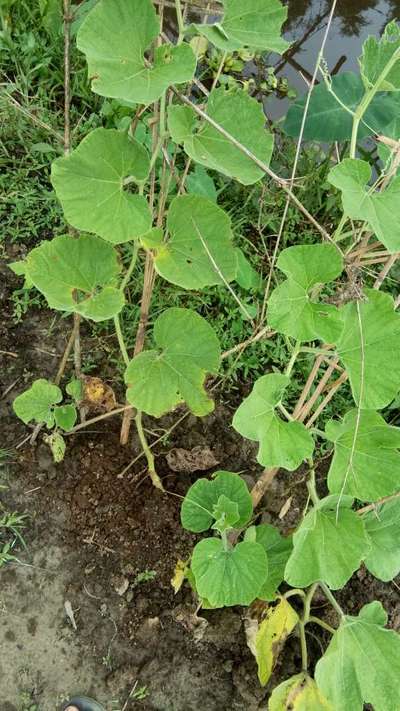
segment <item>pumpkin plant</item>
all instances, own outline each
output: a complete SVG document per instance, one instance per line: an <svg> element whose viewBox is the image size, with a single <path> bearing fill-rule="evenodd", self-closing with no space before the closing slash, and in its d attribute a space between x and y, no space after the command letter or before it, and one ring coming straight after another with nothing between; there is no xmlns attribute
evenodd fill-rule
<svg viewBox="0 0 400 711"><path fill-rule="evenodd" d="M237 473L221 472L193 483L182 504L182 526L198 534L212 529L207 538L200 540L179 577L188 577L204 608L265 603L262 619L251 622L250 643L257 659L260 682L266 685L286 636L299 633L303 669L272 691L269 709L360 709L369 702L379 711L396 711L399 707L400 638L386 627L387 617L379 601L364 606L357 616L347 616L331 591L340 590L363 564L379 580L388 581L400 572L399 538L400 528L400 429L387 423L384 412L400 392L400 316L392 294L380 290L400 251L398 208L400 149L400 28L391 22L380 39L370 38L363 44L359 75L347 73L331 78L320 55L317 63L323 82L311 85L306 99L295 101L282 126L288 136L320 142L349 142L349 154L332 164L327 181L342 203L343 212L333 232L318 222L294 192L293 182L278 175L270 166L276 136L266 125L262 106L242 89L218 87L218 71L209 92L196 77L198 36L222 53L241 51L284 53L288 46L280 34L287 11L278 0L246 0L223 0L219 21L186 25L180 0L175 0L179 34L174 43L163 33L163 2L157 3L158 13L150 0L98 0L85 16L77 35L78 48L85 54L93 92L133 108L129 130L95 128L73 151L53 162L52 183L74 234L59 236L36 247L15 269L41 292L52 309L96 322L113 320L125 367L126 400L121 441L126 442L132 412L154 486L162 488L142 424L142 413L157 418L183 403L198 418L212 412L215 403L205 385L208 375L217 373L222 355L213 326L189 308L170 308L158 315L153 326L153 349L144 348L155 278L194 292L217 285L225 287L254 327L253 337L233 351L280 333L289 349L286 371L271 370L257 380L248 397L239 405L231 425L245 438L258 443L257 461L264 469L251 493ZM264 298L256 316L241 300L236 286L251 282L251 269L232 230L230 216L217 204L209 169L245 186L273 180L315 230L315 243L279 249L287 212L283 216ZM284 537L273 525L257 524L255 510L277 471L295 471L301 464L307 467L308 502L291 537ZM16 415L73 431L72 403L61 407L61 390L41 379L14 401ZM120 318L139 254L145 254L140 317L133 354L124 342ZM312 621L332 636L312 679L308 670L306 628ZM349 382L353 403L347 414L318 429L319 417L344 383ZM310 373L294 408L285 400L299 355L307 353L312 360ZM334 451L323 494L316 485L314 451L322 442L331 442ZM379 137L380 172L372 174L368 161L357 158L357 141L369 135ZM321 589L337 613L337 628L310 614L317 587ZM375 281L363 282L361 269L372 264L383 266ZM189 188L201 176L202 194ZM300 610L288 600L297 596L304 607ZM128 253L130 262L123 268L121 255ZM278 285L269 294L273 272Z"/></svg>

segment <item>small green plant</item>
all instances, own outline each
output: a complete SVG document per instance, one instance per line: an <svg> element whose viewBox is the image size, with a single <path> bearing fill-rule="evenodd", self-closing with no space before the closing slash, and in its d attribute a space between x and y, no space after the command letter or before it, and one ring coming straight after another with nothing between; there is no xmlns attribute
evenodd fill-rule
<svg viewBox="0 0 400 711"><path fill-rule="evenodd" d="M25 391L14 400L14 410L20 419L27 424L32 421L40 425L45 425L50 432L44 439L51 449L55 463L63 460L66 448L65 441L60 432L66 432L72 430L77 418L77 411L75 403L82 399L82 391L81 382L75 379L66 385L66 394L73 398L74 403L60 404L63 399L63 393L58 386L44 379L38 379Z"/></svg>
<svg viewBox="0 0 400 711"><path fill-rule="evenodd" d="M126 405L120 440L126 444L133 415L153 485L163 489L142 424L142 413L157 418L183 404L197 417L208 415L215 406L206 379L218 373L223 354L213 326L193 309L172 306L152 317L153 348L145 349L155 278L197 295L206 287L225 288L242 319L250 323L253 335L227 352L235 353L259 340L276 337L288 357L280 372L272 369L257 379L250 394L238 407L231 424L240 435L259 444L257 461L265 469L250 494L238 474L218 471L212 480L200 480L191 487L182 506L182 525L197 533L211 529L211 535L196 544L189 566L182 570L196 591L204 608L249 604L258 599L268 603L264 619L248 633L257 660L260 682L266 685L287 635L298 629L303 668L272 691L269 711L292 708L360 709L368 702L380 711L396 711L399 707L400 637L385 627L388 617L376 600L351 617L343 611L332 591L342 589L361 564L382 581L390 581L400 570L397 541L400 527L400 430L388 424L383 415L400 391L400 318L392 295L379 290L400 251L398 208L400 157L398 119L400 87L400 27L392 21L379 41L371 37L364 43L359 73L329 77L321 52L317 64L323 81L292 106L282 127L287 135L323 142L349 142L350 152L332 165L326 156L318 173L325 182L315 195L342 205L332 234L303 204L291 182L270 168L275 146L275 133L267 128L262 105L242 87L226 88L215 75L211 91L198 101L189 90L198 70L192 37L201 37L223 56L240 50L284 52L288 46L280 34L287 12L279 0L248 0L244 13L241 0L223 0L224 12L217 23L185 26L180 0L175 1L179 32L176 43L166 42L152 0L99 0L85 17L77 33L77 45L86 57L93 92L132 109L131 119L114 128L96 127L70 152L52 163L52 182L68 222L78 233L58 236L34 248L16 268L44 296L49 306L79 320L113 321L125 367ZM245 296L254 286L254 272L234 234L230 215L217 204L218 192L208 170L248 187L262 182L264 194L273 180L284 199L284 210L261 304ZM295 471L304 461L308 468L308 502L291 538L283 538L274 526L253 525L254 511L278 470ZM77 414L74 404L63 405L59 387L40 379L14 401L15 412L24 420L70 430ZM120 322L130 281L137 278L138 254L144 267L139 319L134 345L125 343ZM305 627L313 621L333 636L316 667L314 679L310 677ZM357 140L378 134L391 152L381 153L381 170L373 176L369 162L357 158ZM289 247L285 243L285 228L290 202L309 223L313 237ZM319 429L322 414L345 382L353 399L350 410ZM317 489L315 473L317 448L329 442L334 450L323 497ZM336 629L311 614L311 604L319 586L341 621ZM292 382L297 363L305 354L312 363L303 388ZM383 265L375 279L363 279L364 270L373 265ZM300 614L287 600L298 596L304 606ZM131 260L123 271L121 252ZM372 663L365 664L365 648Z"/></svg>
<svg viewBox="0 0 400 711"><path fill-rule="evenodd" d="M156 576L156 571L146 569L136 575L134 580L132 584L133 588L141 584L152 581Z"/></svg>

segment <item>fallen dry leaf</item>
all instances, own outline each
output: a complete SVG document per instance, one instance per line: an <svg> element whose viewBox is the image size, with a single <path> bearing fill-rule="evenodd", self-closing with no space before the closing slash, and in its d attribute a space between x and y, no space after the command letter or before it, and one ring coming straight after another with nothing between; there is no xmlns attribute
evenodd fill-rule
<svg viewBox="0 0 400 711"><path fill-rule="evenodd" d="M173 471L190 473L198 471L204 471L214 467L219 463L210 448L206 446L197 446L190 450L179 448L173 448L167 453L166 457L169 468Z"/></svg>
<svg viewBox="0 0 400 711"><path fill-rule="evenodd" d="M99 410L109 412L116 407L116 398L112 388L98 377L84 376L83 381L83 404L88 406L91 410Z"/></svg>

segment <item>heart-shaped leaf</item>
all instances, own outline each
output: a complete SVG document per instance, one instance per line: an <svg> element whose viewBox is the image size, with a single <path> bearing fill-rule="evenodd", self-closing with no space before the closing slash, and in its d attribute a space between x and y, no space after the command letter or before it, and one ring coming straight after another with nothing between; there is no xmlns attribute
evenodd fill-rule
<svg viewBox="0 0 400 711"><path fill-rule="evenodd" d="M335 451L328 475L328 485L330 493L344 493L357 498L362 501L373 501L393 493L399 489L400 473L400 428L389 426L379 414L373 411L364 410L360 412L354 409L346 414L342 422L328 421L325 432L329 440L335 442Z"/></svg>
<svg viewBox="0 0 400 711"><path fill-rule="evenodd" d="M315 677L318 685L322 692L332 704L335 711L362 711L364 703L371 704L375 711L395 711L399 708L400 638L396 632L384 628L387 617L379 601L364 606L357 617L349 616L344 617L339 628L333 637L324 655L316 665Z"/></svg>
<svg viewBox="0 0 400 711"><path fill-rule="evenodd" d="M268 576L258 596L262 600L273 601L276 597L276 591L284 579L284 575L285 567L293 548L292 540L291 536L285 537L281 536L280 532L274 526L267 524L263 524L256 526L252 526L247 529L245 535L244 540L249 541L254 541L261 544L264 548L267 554L268 560Z"/></svg>
<svg viewBox="0 0 400 711"><path fill-rule="evenodd" d="M290 381L288 377L278 374L269 374L257 379L250 395L240 405L233 418L233 427L243 436L251 440L260 442L260 446L257 459L264 467L283 467L289 470L297 469L303 460L311 457L314 447L314 442L312 436L302 423L294 421L288 422L283 421L277 413L275 408L281 400L284 392Z"/></svg>
<svg viewBox="0 0 400 711"><path fill-rule="evenodd" d="M183 143L185 151L194 161L233 178L246 185L254 183L261 179L264 173L257 165L210 124L200 121L195 113L190 107L173 105L168 111L168 126L173 140L177 143ZM242 91L227 91L221 87L211 92L207 104L206 114L263 162L269 164L273 149L273 136L265 129L265 117L261 104Z"/></svg>
<svg viewBox="0 0 400 711"><path fill-rule="evenodd" d="M154 49L152 61L144 56L160 32L160 23L151 0L136 0L132 2L124 0L100 0L86 17L79 30L77 38L77 46L86 56L89 77L92 82L92 90L98 94L147 105L157 100L170 85L190 81L193 77L196 66L196 58L189 44L183 43L177 46L164 44Z"/></svg>
<svg viewBox="0 0 400 711"><path fill-rule="evenodd" d="M400 499L395 499L378 507L374 510L367 512L363 517L365 526L371 545L371 549L365 560L365 564L369 571L376 577L385 582L389 582L400 573L400 548L399 544L400 536Z"/></svg>
<svg viewBox="0 0 400 711"><path fill-rule="evenodd" d="M220 346L215 332L205 319L189 309L171 308L163 312L157 319L154 326L154 339L158 350L150 350L137 355L130 363L125 373L125 381L128 387L127 399L133 406L155 417L159 417L184 401L195 415L204 416L213 410L215 404L204 388L206 373L214 373L218 370L220 359Z"/></svg>
<svg viewBox="0 0 400 711"><path fill-rule="evenodd" d="M303 139L324 142L343 141L351 138L353 119L352 115L364 96L365 90L361 77L351 72L344 72L332 77L331 84L331 92L323 82L315 86L311 93L306 122L303 133ZM398 96L382 95L377 95L372 101L363 118L358 133L360 139L372 134L386 134L386 128L393 118L398 115L400 103ZM296 100L289 109L283 124L283 130L290 136L297 138L300 134L307 96L302 96Z"/></svg>
<svg viewBox="0 0 400 711"><path fill-rule="evenodd" d="M395 178L384 191L373 192L368 185L371 178L372 172L370 165L363 160L347 158L332 169L328 176L329 182L342 191L342 200L344 213L353 220L366 220L378 238L392 254L400 250L400 224L397 218L397 212L400 196L400 177Z"/></svg>
<svg viewBox="0 0 400 711"><path fill-rule="evenodd" d="M209 480L203 478L196 481L189 489L182 504L181 513L182 526L186 529L195 532L202 532L209 529L215 519L215 509L221 496L225 496L229 500L237 504L239 517L235 524L239 529L248 523L252 513L252 501L246 484L238 474L224 471L220 471L215 474L213 479Z"/></svg>
<svg viewBox="0 0 400 711"><path fill-rule="evenodd" d="M269 700L268 711L299 711L335 711L331 705L322 694L314 680L305 673L302 672L283 682L274 688Z"/></svg>
<svg viewBox="0 0 400 711"><path fill-rule="evenodd" d="M400 91L400 25L393 20L387 25L380 40L373 36L369 36L364 43L362 54L359 60L362 78L367 90L376 85L382 73L390 61L395 60L393 65L386 77L377 86L378 91Z"/></svg>
<svg viewBox="0 0 400 711"><path fill-rule="evenodd" d="M89 133L72 153L53 162L51 179L57 195L63 207L66 218L77 229L95 233L107 241L117 244L137 238L149 230L151 226L151 216L146 198L128 191L124 185L125 179L131 179L136 182L144 181L149 171L149 160L147 152L140 144L123 133L112 129L99 128Z"/></svg>
<svg viewBox="0 0 400 711"><path fill-rule="evenodd" d="M313 288L318 284L328 283L337 277L343 271L343 261L340 254L332 244L319 244L317 245L303 245L290 247L282 251L277 261L277 266L287 275L288 279L278 286L272 293L269 300L268 313L268 322L273 329L303 341L307 341L319 338L327 342L335 342L340 334L342 326L339 312L334 306L318 302L312 293Z"/></svg>
<svg viewBox="0 0 400 711"><path fill-rule="evenodd" d="M400 390L400 360L398 356L400 349L400 315L395 312L393 298L388 294L371 289L364 289L365 300L348 303L341 309L343 320L343 331L337 345L338 353L348 371L353 396L357 404L364 409L381 409L390 403Z"/></svg>
<svg viewBox="0 0 400 711"><path fill-rule="evenodd" d="M178 196L172 201L168 214L167 226L170 236L168 242L155 244L153 232L143 237L142 242L146 247L154 250L154 264L158 273L169 282L187 289L200 289L208 285L224 284L235 279L238 267L236 250L232 242L233 237L230 219L226 213L214 203L204 198L194 195Z"/></svg>
<svg viewBox="0 0 400 711"><path fill-rule="evenodd" d="M339 497L331 496L323 500L306 515L293 537L293 551L285 568L285 580L294 587L306 587L319 580L328 584L333 590L342 588L356 570L369 551L369 542L362 519L350 507L353 500L349 497L341 497L340 506L338 505Z"/></svg>
<svg viewBox="0 0 400 711"><path fill-rule="evenodd" d="M26 424L33 420L38 423L45 423L49 429L54 425L54 405L62 401L62 392L57 386L44 379L39 379L34 381L30 388L16 397L13 403L13 409L17 416Z"/></svg>
<svg viewBox="0 0 400 711"><path fill-rule="evenodd" d="M105 320L119 313L124 304L123 293L114 286L120 268L116 253L111 245L92 235L84 235L77 238L70 236L60 236L33 249L28 255L26 262L28 275L34 285L45 297L51 308L68 312L76 312L97 322Z"/></svg>
<svg viewBox="0 0 400 711"><path fill-rule="evenodd" d="M268 50L282 54L288 49L289 45L281 36L282 26L287 17L287 9L277 0L246 0L245 6L242 0L223 0L224 10L224 17L216 24L196 24L196 29L214 45L220 49L227 51L248 47L255 50Z"/></svg>
<svg viewBox="0 0 400 711"><path fill-rule="evenodd" d="M262 546L256 543L240 542L233 548L225 549L222 540L215 538L208 538L198 542L193 551L191 568L195 578L197 592L201 598L205 598L212 607L219 607L239 605L249 605L257 596L268 574L268 565L267 556Z"/></svg>
<svg viewBox="0 0 400 711"><path fill-rule="evenodd" d="M76 421L77 417L77 412L75 406L72 404L68 404L66 405L59 406L54 409L54 414L56 425L65 431L68 431L72 429Z"/></svg>

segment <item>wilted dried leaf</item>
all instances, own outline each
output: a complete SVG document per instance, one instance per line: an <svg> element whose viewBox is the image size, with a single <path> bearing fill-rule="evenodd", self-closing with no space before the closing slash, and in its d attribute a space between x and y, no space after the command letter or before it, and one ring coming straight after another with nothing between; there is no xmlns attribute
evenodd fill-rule
<svg viewBox="0 0 400 711"><path fill-rule="evenodd" d="M116 398L112 388L98 377L85 376L83 380L83 386L84 404L93 410L99 410L109 412L116 407Z"/></svg>
<svg viewBox="0 0 400 711"><path fill-rule="evenodd" d="M198 471L204 471L212 468L219 463L210 448L206 446L197 446L190 450L179 448L173 448L167 453L166 457L169 468L173 471L190 473Z"/></svg>

